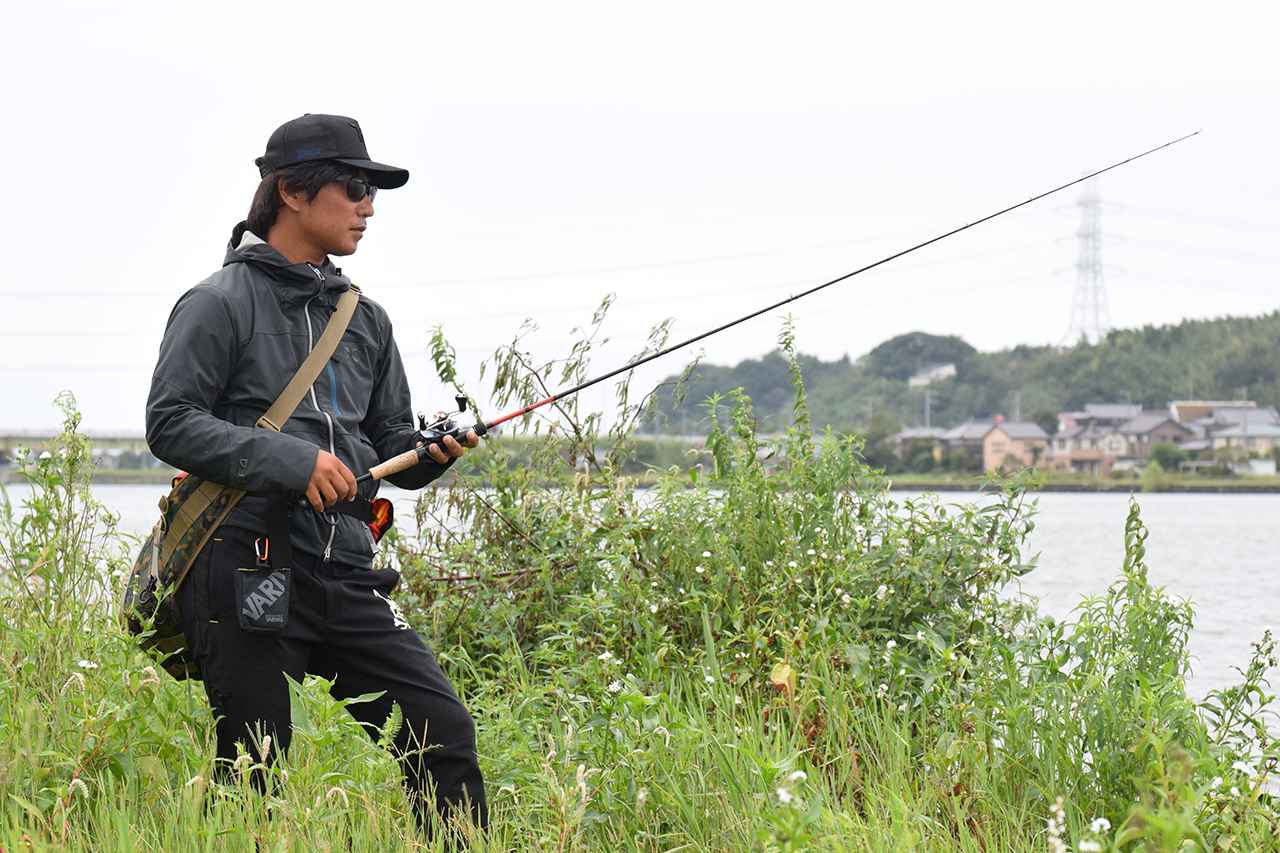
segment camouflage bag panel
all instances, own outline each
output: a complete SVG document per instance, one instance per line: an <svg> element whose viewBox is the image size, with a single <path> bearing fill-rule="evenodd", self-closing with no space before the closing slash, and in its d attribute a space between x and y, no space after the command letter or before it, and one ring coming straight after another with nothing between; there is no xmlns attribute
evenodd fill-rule
<svg viewBox="0 0 1280 853"><path fill-rule="evenodd" d="M176 480L170 493L159 501L161 517L143 544L125 584L119 613L125 628L137 638L142 649L158 653L163 667L177 679L201 678L197 662L189 653L181 625L177 592L199 553L245 493L188 475Z"/></svg>

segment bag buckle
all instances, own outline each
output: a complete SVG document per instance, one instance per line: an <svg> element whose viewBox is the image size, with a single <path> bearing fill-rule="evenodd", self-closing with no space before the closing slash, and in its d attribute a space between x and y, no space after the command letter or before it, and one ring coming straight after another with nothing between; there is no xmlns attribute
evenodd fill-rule
<svg viewBox="0 0 1280 853"><path fill-rule="evenodd" d="M256 557L261 564L269 561L270 544L269 537L259 537L255 539L254 545Z"/></svg>

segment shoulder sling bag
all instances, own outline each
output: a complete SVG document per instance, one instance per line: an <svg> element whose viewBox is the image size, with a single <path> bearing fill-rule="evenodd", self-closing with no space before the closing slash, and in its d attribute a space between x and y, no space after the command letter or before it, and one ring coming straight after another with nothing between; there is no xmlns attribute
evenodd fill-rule
<svg viewBox="0 0 1280 853"><path fill-rule="evenodd" d="M142 546L123 589L119 613L123 625L144 650L156 650L166 671L178 679L200 678L199 666L189 651L181 626L177 594L197 556L246 492L186 474L175 481L169 494L159 500L161 516ZM359 301L359 290L354 287L343 293L319 340L275 402L256 422L256 427L280 431L331 357L346 329Z"/></svg>

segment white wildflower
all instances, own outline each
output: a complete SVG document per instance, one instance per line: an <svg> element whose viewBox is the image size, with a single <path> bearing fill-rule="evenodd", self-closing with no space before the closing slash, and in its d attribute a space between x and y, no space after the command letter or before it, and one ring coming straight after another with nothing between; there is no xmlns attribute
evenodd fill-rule
<svg viewBox="0 0 1280 853"><path fill-rule="evenodd" d="M596 657L597 659L607 665L616 661L610 650L606 650Z"/></svg>
<svg viewBox="0 0 1280 853"><path fill-rule="evenodd" d="M738 706L742 706L743 702L741 695L734 695L734 704Z"/></svg>
<svg viewBox="0 0 1280 853"><path fill-rule="evenodd" d="M789 568L796 568L798 567L798 563L796 561L792 560L787 563Z"/></svg>
<svg viewBox="0 0 1280 853"><path fill-rule="evenodd" d="M1238 760L1232 764L1232 769L1249 777L1253 777L1256 773L1255 769L1244 761L1240 761Z"/></svg>
<svg viewBox="0 0 1280 853"><path fill-rule="evenodd" d="M878 600L884 600L888 595L890 591L888 585L881 584L876 591L875 596Z"/></svg>
<svg viewBox="0 0 1280 853"><path fill-rule="evenodd" d="M851 606L852 601L851 596L847 593L843 593L840 598L841 604L845 607Z"/></svg>
<svg viewBox="0 0 1280 853"><path fill-rule="evenodd" d="M793 783L807 780L807 774L802 770L797 770L788 775L788 781Z"/></svg>
<svg viewBox="0 0 1280 853"><path fill-rule="evenodd" d="M1091 822L1090 829L1094 834L1102 834L1108 832L1111 828L1112 825L1108 819L1104 817L1098 817Z"/></svg>
<svg viewBox="0 0 1280 853"><path fill-rule="evenodd" d="M885 683L881 683L878 687L877 693L881 696L887 695L888 689L888 685Z"/></svg>
<svg viewBox="0 0 1280 853"><path fill-rule="evenodd" d="M1231 797L1236 798L1240 797L1240 791L1237 786L1232 786L1229 792Z"/></svg>
<svg viewBox="0 0 1280 853"><path fill-rule="evenodd" d="M896 640L891 639L886 642L886 648L890 650L896 648Z"/></svg>
<svg viewBox="0 0 1280 853"><path fill-rule="evenodd" d="M609 693L614 694L621 692L623 685L621 681L616 679L609 683L606 689Z"/></svg>
<svg viewBox="0 0 1280 853"><path fill-rule="evenodd" d="M83 669L90 670L99 668L99 664L95 662L86 659L82 659L77 662L77 666Z"/></svg>
<svg viewBox="0 0 1280 853"><path fill-rule="evenodd" d="M648 789L643 787L638 790L636 797L636 806L637 810L643 807L648 795Z"/></svg>
<svg viewBox="0 0 1280 853"><path fill-rule="evenodd" d="M705 558L710 558L712 555L710 551L705 551L705 549L702 553L702 557Z"/></svg>
<svg viewBox="0 0 1280 853"><path fill-rule="evenodd" d="M649 606L649 610L652 614L656 614L659 608L657 604L652 604L652 602Z"/></svg>
<svg viewBox="0 0 1280 853"><path fill-rule="evenodd" d="M700 564L695 566L695 573L702 574L706 571L703 565Z"/></svg>
<svg viewBox="0 0 1280 853"><path fill-rule="evenodd" d="M49 450L44 450L38 457L39 460L47 460L52 459L52 454Z"/></svg>
<svg viewBox="0 0 1280 853"><path fill-rule="evenodd" d="M774 562L772 560L768 560L765 562L765 566L770 568L774 566Z"/></svg>
<svg viewBox="0 0 1280 853"><path fill-rule="evenodd" d="M1209 786L1211 789L1215 789L1219 788L1224 784L1224 780L1220 775L1210 781Z"/></svg>
<svg viewBox="0 0 1280 853"><path fill-rule="evenodd" d="M809 556L815 556L816 554L816 550L812 548L810 548L805 552Z"/></svg>
<svg viewBox="0 0 1280 853"><path fill-rule="evenodd" d="M915 635L915 640L923 642L925 639L925 635L922 630L918 630Z"/></svg>
<svg viewBox="0 0 1280 853"><path fill-rule="evenodd" d="M1078 847L1079 853L1101 853L1103 848L1099 841L1091 840L1084 840L1079 842Z"/></svg>
<svg viewBox="0 0 1280 853"><path fill-rule="evenodd" d="M776 789L776 795L780 803L784 805L788 805L792 803L794 799L794 795L789 790L784 787L780 787Z"/></svg>
<svg viewBox="0 0 1280 853"><path fill-rule="evenodd" d="M707 673L704 677L704 681L709 684L714 683L714 677Z"/></svg>
<svg viewBox="0 0 1280 853"><path fill-rule="evenodd" d="M1063 839L1065 831L1065 813L1063 797L1059 796L1056 800L1050 816L1045 823L1048 837L1048 848L1051 853L1068 853L1069 849Z"/></svg>

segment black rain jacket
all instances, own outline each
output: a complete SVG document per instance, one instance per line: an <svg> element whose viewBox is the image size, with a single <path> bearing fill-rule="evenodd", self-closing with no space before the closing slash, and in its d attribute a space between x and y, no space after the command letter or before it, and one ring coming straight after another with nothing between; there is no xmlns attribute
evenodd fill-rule
<svg viewBox="0 0 1280 853"><path fill-rule="evenodd" d="M307 486L319 449L330 450L358 476L379 462L413 447L419 437L414 427L408 385L387 312L363 294L339 346L313 386L279 433L254 426L293 376L328 322L338 299L352 284L327 260L321 267L290 262L240 223L233 232L222 269L183 295L174 307L165 330L147 404L147 441L156 458L208 480L248 491L227 523L266 533L266 512L273 501L297 499ZM300 550L356 566L371 566L374 543L368 528L356 518L295 507L290 518L291 544ZM446 466L427 461L389 478L395 486L417 490L438 477ZM361 483L360 494L368 499L377 494L378 482Z"/></svg>

